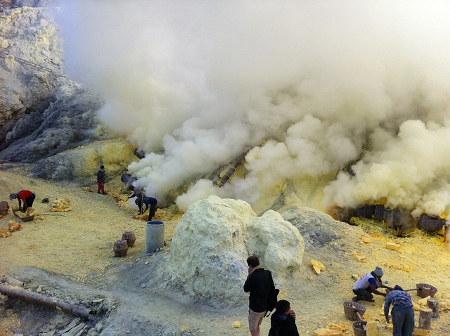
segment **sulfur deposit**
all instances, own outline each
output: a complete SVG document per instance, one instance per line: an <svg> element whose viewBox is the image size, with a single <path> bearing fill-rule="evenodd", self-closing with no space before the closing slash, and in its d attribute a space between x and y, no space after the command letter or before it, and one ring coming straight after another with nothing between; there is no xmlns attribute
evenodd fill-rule
<svg viewBox="0 0 450 336"><path fill-rule="evenodd" d="M253 253L259 257L262 265L273 272L275 284L284 283L287 270L294 271L300 269L304 248L303 239L298 230L291 224L283 219L279 213L269 210L258 218L248 203L240 200L222 199L216 196L211 196L206 199L197 202L190 206L178 224L172 241L170 254L166 270L169 276L169 284L199 301L203 301L215 306L225 306L242 303L247 297L241 288L247 276L246 258Z"/></svg>

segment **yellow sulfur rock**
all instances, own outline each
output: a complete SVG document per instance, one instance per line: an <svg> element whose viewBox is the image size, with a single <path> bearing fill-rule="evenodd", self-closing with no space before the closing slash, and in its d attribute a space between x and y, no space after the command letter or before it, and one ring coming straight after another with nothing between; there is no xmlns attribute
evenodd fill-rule
<svg viewBox="0 0 450 336"><path fill-rule="evenodd" d="M234 328L241 328L241 324L240 321L235 321L232 326Z"/></svg>
<svg viewBox="0 0 450 336"><path fill-rule="evenodd" d="M366 257L359 253L353 252L354 255L356 259L360 260L361 262L365 262L365 259Z"/></svg>
<svg viewBox="0 0 450 336"><path fill-rule="evenodd" d="M361 239L363 243L370 243L372 242L372 238L371 238L368 236L361 236Z"/></svg>
<svg viewBox="0 0 450 336"><path fill-rule="evenodd" d="M386 245L385 245L387 249L395 251L399 251L401 246L401 245L395 243L389 242L390 243L386 243Z"/></svg>
<svg viewBox="0 0 450 336"><path fill-rule="evenodd" d="M340 331L345 332L350 327L347 324L343 323L338 324L336 323L329 323L331 324L327 325L327 329L337 330Z"/></svg>
<svg viewBox="0 0 450 336"><path fill-rule="evenodd" d="M314 334L318 336L338 336L343 335L343 332L339 330L336 330L324 328L321 328L314 330Z"/></svg>
<svg viewBox="0 0 450 336"><path fill-rule="evenodd" d="M418 299L418 304L421 306L426 306L428 305L427 300L431 298L430 296L425 297L427 298L423 298L419 300Z"/></svg>
<svg viewBox="0 0 450 336"><path fill-rule="evenodd" d="M326 269L324 265L318 261L315 260L311 260L311 262L313 269L316 274L320 274L322 272L320 271L325 271Z"/></svg>
<svg viewBox="0 0 450 336"><path fill-rule="evenodd" d="M415 311L419 311L420 309L420 305L414 302L413 303L413 307Z"/></svg>
<svg viewBox="0 0 450 336"><path fill-rule="evenodd" d="M427 330L416 328L415 327L413 334L415 336L425 336L430 334L431 332L431 330Z"/></svg>
<svg viewBox="0 0 450 336"><path fill-rule="evenodd" d="M442 299L440 300L439 301L439 306L440 310L445 310L450 308L450 300Z"/></svg>

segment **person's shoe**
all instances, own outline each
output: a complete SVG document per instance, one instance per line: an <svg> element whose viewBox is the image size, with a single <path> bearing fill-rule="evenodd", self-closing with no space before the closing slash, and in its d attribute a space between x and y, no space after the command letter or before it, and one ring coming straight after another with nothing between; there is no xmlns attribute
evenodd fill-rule
<svg viewBox="0 0 450 336"><path fill-rule="evenodd" d="M370 299L366 301L372 302L376 302L375 301L374 299Z"/></svg>
<svg viewBox="0 0 450 336"><path fill-rule="evenodd" d="M106 192L102 192L103 196L104 195L108 194Z"/></svg>
<svg viewBox="0 0 450 336"><path fill-rule="evenodd" d="M357 297L353 297L352 300L353 302L357 302L358 300L358 298Z"/></svg>
<svg viewBox="0 0 450 336"><path fill-rule="evenodd" d="M98 191L99 194L102 194L100 193L102 192Z"/></svg>

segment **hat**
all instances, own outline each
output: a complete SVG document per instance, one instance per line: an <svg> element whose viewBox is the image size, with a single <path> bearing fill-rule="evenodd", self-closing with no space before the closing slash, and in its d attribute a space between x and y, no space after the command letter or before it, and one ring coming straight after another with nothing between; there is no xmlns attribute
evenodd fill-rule
<svg viewBox="0 0 450 336"><path fill-rule="evenodd" d="M105 168L104 165L101 165L100 168L103 169Z"/></svg>
<svg viewBox="0 0 450 336"><path fill-rule="evenodd" d="M377 266L373 272L377 277L382 277L384 273L382 269L380 268L382 267Z"/></svg>
<svg viewBox="0 0 450 336"><path fill-rule="evenodd" d="M401 286L397 285L395 285L394 290L404 291L403 290L403 288Z"/></svg>
<svg viewBox="0 0 450 336"><path fill-rule="evenodd" d="M9 196L10 200L16 199L17 197L17 193L11 193Z"/></svg>

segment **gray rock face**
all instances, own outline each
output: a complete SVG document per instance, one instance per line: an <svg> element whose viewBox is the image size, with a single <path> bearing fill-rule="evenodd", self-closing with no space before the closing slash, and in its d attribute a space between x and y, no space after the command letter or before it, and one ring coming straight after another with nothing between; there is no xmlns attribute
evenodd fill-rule
<svg viewBox="0 0 450 336"><path fill-rule="evenodd" d="M46 13L46 9L42 7L14 7L21 6L45 6L49 1L35 1L14 1L0 10L0 161L27 163L34 163L70 149L96 141L111 138L111 134L98 123L96 112L102 105L101 100L65 76L62 60L62 52L56 26ZM50 170L54 172L61 168L55 163ZM45 175L47 173L41 167L40 171Z"/></svg>
<svg viewBox="0 0 450 336"><path fill-rule="evenodd" d="M313 251L318 248L321 248L342 237L338 233L340 228L336 228L338 224L332 217L319 211L313 209L292 205L279 210L284 219L296 227L300 232L304 239L306 248Z"/></svg>
<svg viewBox="0 0 450 336"><path fill-rule="evenodd" d="M54 155L58 153L97 140L109 138L108 132L99 126L96 116L96 112L101 105L99 99L88 92L75 83L69 81L67 84L57 89L55 93L55 99L43 113L38 111L22 117L6 135L4 141L3 149L0 153L0 159L15 162L33 162Z"/></svg>
<svg viewBox="0 0 450 336"><path fill-rule="evenodd" d="M4 9L0 14L0 142L3 143L6 133L10 131L19 119L34 112L41 112L55 99L54 94L55 89L64 78L59 76L63 75L62 54L56 28L46 14L43 8L22 7L22 8ZM30 120L26 118L25 122Z"/></svg>

